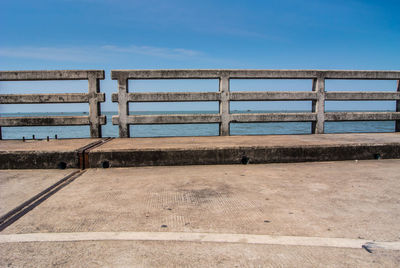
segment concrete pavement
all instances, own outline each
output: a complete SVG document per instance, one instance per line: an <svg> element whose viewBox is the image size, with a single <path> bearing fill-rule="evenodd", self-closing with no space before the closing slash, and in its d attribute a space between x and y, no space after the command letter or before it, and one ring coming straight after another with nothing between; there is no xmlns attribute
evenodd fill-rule
<svg viewBox="0 0 400 268"><path fill-rule="evenodd" d="M0 217L30 198L49 187L64 177L72 171L70 170L31 170L27 172L26 170L0 170L0 194L1 198L0 209Z"/></svg>
<svg viewBox="0 0 400 268"><path fill-rule="evenodd" d="M63 267L78 266L93 267L194 266L236 266L253 267L257 266L326 267L397 267L400 263L400 207L399 198L400 160L371 160L363 161L319 162L283 164L144 167L105 169L90 169L17 220L0 233L0 262L2 266L29 266L42 267L50 265ZM29 174L40 178L31 171L17 171L8 170L1 173L1 180L6 177L8 185L27 180ZM65 171L54 170L53 178L63 177ZM20 194L19 187L8 187L16 195ZM12 194L1 195L2 202Z"/></svg>

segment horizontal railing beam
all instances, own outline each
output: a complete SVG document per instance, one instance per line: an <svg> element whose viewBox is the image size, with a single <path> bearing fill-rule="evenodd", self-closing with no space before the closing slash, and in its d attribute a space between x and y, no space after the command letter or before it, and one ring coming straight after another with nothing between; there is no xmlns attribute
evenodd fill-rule
<svg viewBox="0 0 400 268"><path fill-rule="evenodd" d="M89 125L89 116L48 116L46 117L0 117L0 126L5 127L28 126L59 126L82 125ZM103 114L100 118L100 124L102 125L106 124L106 118Z"/></svg>
<svg viewBox="0 0 400 268"><path fill-rule="evenodd" d="M230 100L233 101L281 101L302 100L315 100L317 97L317 93L313 92L278 92L271 91L267 92L230 92Z"/></svg>
<svg viewBox="0 0 400 268"><path fill-rule="evenodd" d="M313 79L318 75L318 71L314 70L227 70L229 78L234 79Z"/></svg>
<svg viewBox="0 0 400 268"><path fill-rule="evenodd" d="M153 93L127 93L127 101L130 102L182 102L203 101L216 101L220 100L220 94L216 92L157 92ZM112 102L118 102L118 93L112 93Z"/></svg>
<svg viewBox="0 0 400 268"><path fill-rule="evenodd" d="M323 74L326 79L346 79L367 80L395 80L400 79L400 71L364 71L342 70L330 70L328 71L322 71Z"/></svg>
<svg viewBox="0 0 400 268"><path fill-rule="evenodd" d="M129 79L217 79L221 77L227 77L233 79L312 79L320 77L323 77L327 79L355 79L396 80L400 79L400 71L363 71L341 70L225 70L214 69L208 70L203 69L197 70L190 70L111 70L111 77L115 80L121 77Z"/></svg>
<svg viewBox="0 0 400 268"><path fill-rule="evenodd" d="M326 92L325 96L325 100L336 100L340 101L351 100L400 100L400 92L340 92L337 91L333 92Z"/></svg>
<svg viewBox="0 0 400 268"><path fill-rule="evenodd" d="M127 124L186 124L207 123L219 123L221 120L220 115L216 114L173 114L169 115L129 115L127 118ZM113 116L112 119L113 124L118 125L119 123L119 116Z"/></svg>
<svg viewBox="0 0 400 268"><path fill-rule="evenodd" d="M311 79L317 76L317 71L313 70L241 70L223 70L213 69L207 70L203 69L197 70L190 70L111 70L111 76L113 80L117 79L120 77L125 77L128 79L217 79L221 77L225 77L241 79L253 78L266 79L272 78L275 79Z"/></svg>
<svg viewBox="0 0 400 268"><path fill-rule="evenodd" d="M400 112L328 112L326 113L325 114L325 120L328 121L385 121L400 120Z"/></svg>
<svg viewBox="0 0 400 268"><path fill-rule="evenodd" d="M65 93L63 94L0 94L0 104L25 104L46 103L89 103L89 94L85 93ZM105 102L105 93L97 93L97 98L99 102Z"/></svg>
<svg viewBox="0 0 400 268"><path fill-rule="evenodd" d="M121 77L125 77L128 79L217 79L226 71L222 70L111 70L111 76L114 81Z"/></svg>
<svg viewBox="0 0 400 268"><path fill-rule="evenodd" d="M89 76L93 76L98 79L104 79L105 75L103 70L53 70L49 71L0 71L0 81L19 81L42 80L88 80Z"/></svg>
<svg viewBox="0 0 400 268"><path fill-rule="evenodd" d="M316 113L259 113L255 114L251 113L252 114L230 114L230 121L233 123L241 123L250 122L254 123L269 122L307 122L316 121L316 117L317 117Z"/></svg>

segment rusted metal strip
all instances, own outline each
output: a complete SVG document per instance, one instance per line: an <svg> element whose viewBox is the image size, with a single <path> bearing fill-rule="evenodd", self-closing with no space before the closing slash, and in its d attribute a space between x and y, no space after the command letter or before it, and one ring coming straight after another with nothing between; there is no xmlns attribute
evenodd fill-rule
<svg viewBox="0 0 400 268"><path fill-rule="evenodd" d="M113 139L114 138L107 137L109 138L102 139L89 144L77 150L78 157L79 159L79 168L82 170L89 166L89 159L88 154L90 150L100 146L109 141Z"/></svg>

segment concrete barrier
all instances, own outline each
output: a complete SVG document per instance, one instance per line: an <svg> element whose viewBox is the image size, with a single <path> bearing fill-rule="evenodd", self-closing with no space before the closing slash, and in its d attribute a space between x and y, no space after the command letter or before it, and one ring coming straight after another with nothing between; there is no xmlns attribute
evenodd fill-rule
<svg viewBox="0 0 400 268"><path fill-rule="evenodd" d="M119 136L123 138L130 137L129 125L142 124L174 124L219 123L220 136L230 136L230 123L283 122L312 122L311 133L318 134L324 133L324 121L396 121L395 131L400 132L400 71L342 71L320 70L111 70L111 78L118 81L118 93L112 93L112 102L118 102L118 116L113 116L112 123L119 126ZM105 93L100 93L99 80L104 78L104 70L61 70L59 71L0 71L0 81L60 80L89 80L89 93L44 94L0 94L0 104L55 103L89 103L89 116L57 116L35 117L0 117L0 139L1 137L1 127L26 126L85 125L90 125L91 138L101 137L101 125L106 124L106 117L101 114L100 103L105 101ZM140 93L128 92L128 79L219 79L219 92L170 92ZM219 101L219 114L213 114L140 115L129 115L128 102L194 102L196 101ZM312 91L284 92L269 91L263 92L230 92L230 79L313 79ZM312 112L294 113L230 113L230 101L312 101ZM397 80L397 92L326 92L324 81L328 79L390 80ZM391 100L396 101L396 111L390 112L325 112L325 101L352 101L354 100Z"/></svg>
<svg viewBox="0 0 400 268"><path fill-rule="evenodd" d="M312 133L319 134L324 133L324 121L370 121L374 120L385 121L396 120L396 132L400 131L400 71L342 71L320 70L111 70L111 78L118 81L118 93L112 94L112 102L118 102L119 108L119 114L112 119L113 124L119 125L119 136L125 138L130 137L129 125L140 124L173 124L196 123L219 123L221 137L230 135L230 123L259 122L312 122ZM187 92L180 93L172 92L138 93L128 92L128 79L219 79L219 92L199 92L195 93ZM193 101L219 101L219 114L151 115L129 115L128 102L190 102ZM230 92L230 79L313 79L312 92ZM308 101L312 101L312 111L307 113L268 113L240 114L230 113L230 101ZM394 80L398 80L397 92L325 92L325 79ZM396 100L396 112L325 112L325 100L332 101L373 100Z"/></svg>
<svg viewBox="0 0 400 268"><path fill-rule="evenodd" d="M54 80L88 80L88 93L43 94L0 94L0 104L23 104L46 103L89 103L89 116L57 116L35 117L0 117L0 140L1 138L1 127L30 126L55 126L78 125L90 125L90 134L92 138L97 138L102 136L101 131L101 125L106 124L106 117L101 114L100 103L105 101L105 94L100 92L99 80L104 78L104 70L59 70L57 71L0 71L0 81L21 81Z"/></svg>

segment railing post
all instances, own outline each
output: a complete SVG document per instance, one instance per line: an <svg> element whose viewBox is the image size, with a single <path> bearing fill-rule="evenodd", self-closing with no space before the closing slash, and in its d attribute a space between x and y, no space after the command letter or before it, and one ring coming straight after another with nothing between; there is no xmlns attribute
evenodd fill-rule
<svg viewBox="0 0 400 268"><path fill-rule="evenodd" d="M312 111L313 113L317 113L317 118L316 122L312 122L312 133L315 134L322 134L324 133L325 111L325 78L323 74L324 73L319 73L317 78L313 78L313 85L312 90L317 92L317 100L312 101Z"/></svg>
<svg viewBox="0 0 400 268"><path fill-rule="evenodd" d="M396 120L395 126L395 130L396 132L400 132L400 120ZM396 103L396 112L400 112L400 100L397 100ZM397 80L397 92L400 92L400 80Z"/></svg>
<svg viewBox="0 0 400 268"><path fill-rule="evenodd" d="M128 93L128 81L127 77L122 75L123 76L118 77L118 99L119 121L119 137L122 138L128 138L130 137L130 133L129 124L127 124L127 118L129 114Z"/></svg>
<svg viewBox="0 0 400 268"><path fill-rule="evenodd" d="M90 130L90 134L91 138L98 138L102 137L102 134L100 121L101 109L100 104L97 93L100 93L100 85L98 77L93 73L88 73L89 95L89 114Z"/></svg>
<svg viewBox="0 0 400 268"><path fill-rule="evenodd" d="M219 90L220 94L219 109L221 120L219 128L219 132L220 136L229 136L230 134L230 114L229 116L230 111L229 94L230 96L229 81L229 76L221 76L219 80Z"/></svg>

